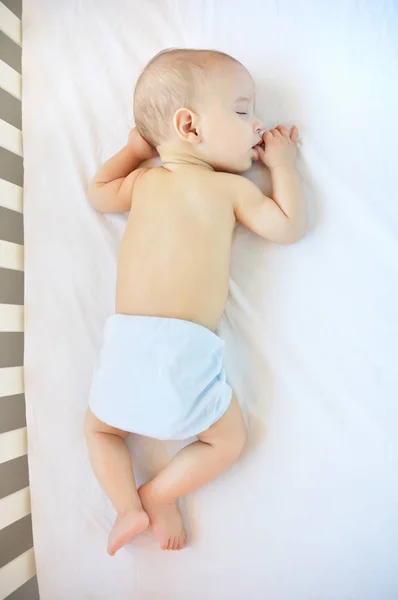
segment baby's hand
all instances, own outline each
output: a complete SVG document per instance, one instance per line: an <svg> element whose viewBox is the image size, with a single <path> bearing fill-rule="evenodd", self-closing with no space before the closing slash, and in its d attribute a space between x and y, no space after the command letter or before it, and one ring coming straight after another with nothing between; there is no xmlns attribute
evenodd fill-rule
<svg viewBox="0 0 398 600"><path fill-rule="evenodd" d="M128 145L134 152L137 157L142 161L147 160L154 157L158 155L157 151L143 138L135 126L131 131L128 138Z"/></svg>
<svg viewBox="0 0 398 600"><path fill-rule="evenodd" d="M294 125L289 133L285 126L279 125L279 126L263 134L264 147L260 146L258 148L260 158L265 165L271 170L281 166L286 167L294 167L297 152L298 130Z"/></svg>

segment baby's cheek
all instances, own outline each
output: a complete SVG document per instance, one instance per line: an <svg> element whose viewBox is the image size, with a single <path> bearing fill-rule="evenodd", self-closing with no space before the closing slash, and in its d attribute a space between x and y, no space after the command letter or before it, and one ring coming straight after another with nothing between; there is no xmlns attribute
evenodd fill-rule
<svg viewBox="0 0 398 600"><path fill-rule="evenodd" d="M233 150L236 145L237 141L239 138L233 130L229 129L226 133L223 139L223 144L225 148L225 149L230 151Z"/></svg>

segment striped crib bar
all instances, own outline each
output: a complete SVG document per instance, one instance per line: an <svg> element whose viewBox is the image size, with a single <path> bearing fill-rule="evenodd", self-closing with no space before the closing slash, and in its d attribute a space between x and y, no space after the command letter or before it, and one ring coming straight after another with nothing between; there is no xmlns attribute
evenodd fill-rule
<svg viewBox="0 0 398 600"><path fill-rule="evenodd" d="M24 290L23 261L23 209L22 198L23 174L21 108L21 34L22 0L3 0L0 4L0 600L37 600L39 596L34 561L28 472L23 369Z"/></svg>

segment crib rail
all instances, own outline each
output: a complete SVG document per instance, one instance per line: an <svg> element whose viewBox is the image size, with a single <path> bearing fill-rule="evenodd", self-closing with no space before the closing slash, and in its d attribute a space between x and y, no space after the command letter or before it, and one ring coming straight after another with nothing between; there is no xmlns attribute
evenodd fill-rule
<svg viewBox="0 0 398 600"><path fill-rule="evenodd" d="M37 600L39 595L35 571L30 503L24 392L23 361L24 300L23 215L23 170L22 121L21 108L22 0L3 0L0 4L0 600Z"/></svg>

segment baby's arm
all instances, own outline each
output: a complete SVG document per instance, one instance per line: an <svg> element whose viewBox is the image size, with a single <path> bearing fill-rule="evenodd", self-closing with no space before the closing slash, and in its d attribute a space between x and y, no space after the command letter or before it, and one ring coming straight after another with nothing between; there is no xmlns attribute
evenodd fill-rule
<svg viewBox="0 0 398 600"><path fill-rule="evenodd" d="M136 169L141 162L157 155L156 151L143 139L135 127L130 134L127 145L114 156L104 163L90 184L88 190L88 198L91 204L99 211L111 213L124 212L130 209L131 205L133 187L135 182L142 170Z"/></svg>
<svg viewBox="0 0 398 600"><path fill-rule="evenodd" d="M297 128L293 127L290 133L282 125L277 128L265 133L263 137L266 148L259 147L260 158L270 170L272 182L272 198L267 197L251 182L244 178L240 178L236 183L236 195L235 212L237 219L250 229L265 239L281 243L292 243L302 238L306 228L306 205L299 174L295 166L296 148L298 133Z"/></svg>

